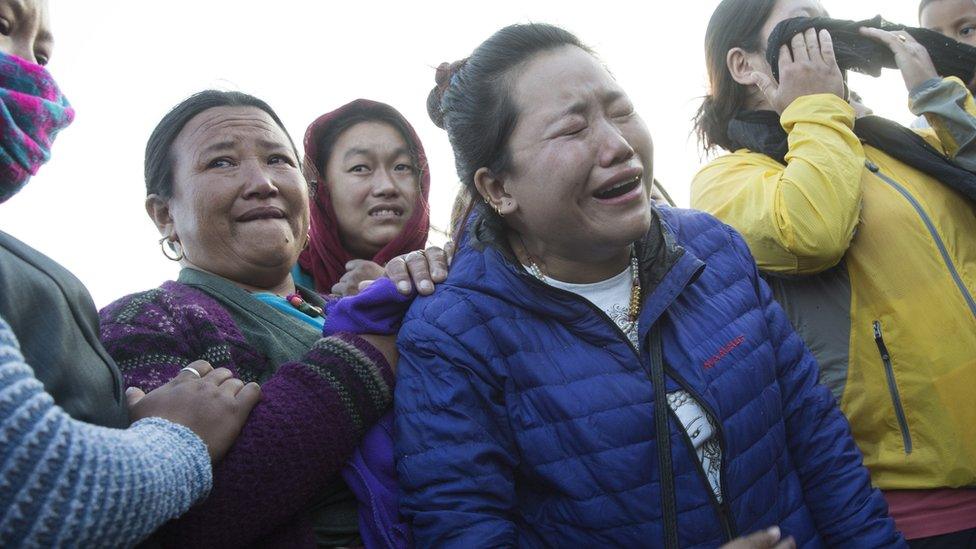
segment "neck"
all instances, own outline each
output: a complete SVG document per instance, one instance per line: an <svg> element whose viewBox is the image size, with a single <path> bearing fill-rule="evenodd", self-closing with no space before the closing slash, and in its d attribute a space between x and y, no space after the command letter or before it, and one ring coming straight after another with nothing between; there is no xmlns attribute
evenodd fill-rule
<svg viewBox="0 0 976 549"><path fill-rule="evenodd" d="M571 256L553 249L544 243L520 236L518 233L510 232L509 241L519 260L523 265L537 264L545 275L558 281L576 284L590 284L609 279L621 273L630 263L632 248L629 244L609 252L587 254L581 260L579 250Z"/></svg>
<svg viewBox="0 0 976 549"><path fill-rule="evenodd" d="M247 277L247 280L240 280L241 277L234 277L208 270L195 265L191 262L184 259L181 263L183 267L188 267L220 277L249 292L262 292L271 293L283 297L296 292L297 290L290 271L287 271L283 274L279 272L270 273L262 273Z"/></svg>

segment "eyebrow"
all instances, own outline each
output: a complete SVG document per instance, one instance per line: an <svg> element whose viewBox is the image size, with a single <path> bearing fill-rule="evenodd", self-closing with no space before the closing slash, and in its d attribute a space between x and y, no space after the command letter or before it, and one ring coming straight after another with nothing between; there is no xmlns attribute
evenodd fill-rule
<svg viewBox="0 0 976 549"><path fill-rule="evenodd" d="M213 152L227 150L235 148L238 143L238 141L231 139L210 144L200 151L201 156ZM261 148L279 150L289 150L285 144L274 141L264 139L260 139L256 142Z"/></svg>
<svg viewBox="0 0 976 549"><path fill-rule="evenodd" d="M232 140L226 140L214 143L213 143L203 148L200 152L200 156L204 156L210 153L232 149L236 146L236 142Z"/></svg>
<svg viewBox="0 0 976 549"><path fill-rule="evenodd" d="M584 114L588 107L588 103L585 101L577 101L562 111L557 118L560 119L570 115ZM604 105L608 105L613 103L624 97L624 92L617 90L611 90L603 95L600 102Z"/></svg>
<svg viewBox="0 0 976 549"><path fill-rule="evenodd" d="M284 150L291 150L285 143L263 139L259 139L257 142L259 146L265 149Z"/></svg>

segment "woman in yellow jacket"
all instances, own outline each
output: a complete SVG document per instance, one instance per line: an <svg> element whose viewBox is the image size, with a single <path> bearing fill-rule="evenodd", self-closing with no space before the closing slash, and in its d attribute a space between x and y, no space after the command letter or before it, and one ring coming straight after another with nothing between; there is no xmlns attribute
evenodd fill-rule
<svg viewBox="0 0 976 549"><path fill-rule="evenodd" d="M780 82L775 82L765 57L766 41L776 24L788 18L825 16L819 2L807 0L724 0L713 15L706 34L706 51L711 87L695 123L707 148L720 147L732 152L707 164L692 183L692 206L709 212L736 228L745 238L782 305L822 366L822 381L830 386L849 420L875 484L885 492L893 518L914 547L949 544L976 548L976 243L976 197L966 195L966 185L976 186L976 107L966 87L957 78L938 79L928 53L907 34L863 29L862 33L889 45L909 89L912 111L925 115L933 129L915 136L898 134L897 139L860 139L855 132L855 111L843 98L846 90L828 33L809 30L792 38L791 48L780 50ZM870 116L858 120L858 133L868 135L878 127L891 129L890 123Z"/></svg>

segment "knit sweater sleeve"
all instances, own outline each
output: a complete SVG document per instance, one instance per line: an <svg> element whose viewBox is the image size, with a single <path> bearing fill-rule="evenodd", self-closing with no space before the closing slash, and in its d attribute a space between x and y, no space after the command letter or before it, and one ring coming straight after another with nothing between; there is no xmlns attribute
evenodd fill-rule
<svg viewBox="0 0 976 549"><path fill-rule="evenodd" d="M21 354L15 335L0 317L0 472L0 547L76 546L81 547L133 546L167 521L185 512L211 488L211 461L203 441L187 428L159 418L146 418L123 430L100 427L74 420L55 404Z"/></svg>
<svg viewBox="0 0 976 549"><path fill-rule="evenodd" d="M209 498L160 532L160 539L166 546L238 546L252 544L302 514L337 476L365 433L392 404L393 372L382 355L363 339L353 335L339 334L319 340L300 360L283 364L262 385L262 399L252 412L234 446L214 470L214 485ZM215 367L227 367L233 371L265 361L260 352L242 343L230 347L216 326L226 326L227 318L214 318L220 313L213 308L184 303L161 291L123 299L102 311L102 337L105 347L121 367L127 385L141 386L164 381L194 360L206 359Z"/></svg>

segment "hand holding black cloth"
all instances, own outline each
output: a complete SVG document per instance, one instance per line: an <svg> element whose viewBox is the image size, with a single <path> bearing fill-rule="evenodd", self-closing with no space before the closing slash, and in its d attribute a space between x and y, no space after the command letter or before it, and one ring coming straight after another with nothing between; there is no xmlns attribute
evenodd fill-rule
<svg viewBox="0 0 976 549"><path fill-rule="evenodd" d="M840 20L820 17L815 18L801 17L784 20L775 27L769 37L766 54L774 78L779 81L779 55L782 44L789 46L793 36L810 28L826 29L831 35L838 65L842 71L850 70L876 77L880 75L882 68L897 68L893 53L887 46L859 33L861 27L877 28L887 31L905 31L927 50L939 75L944 77L955 76L967 84L972 83L976 74L976 47L963 44L934 31L894 24L877 16L869 20L857 21Z"/></svg>

